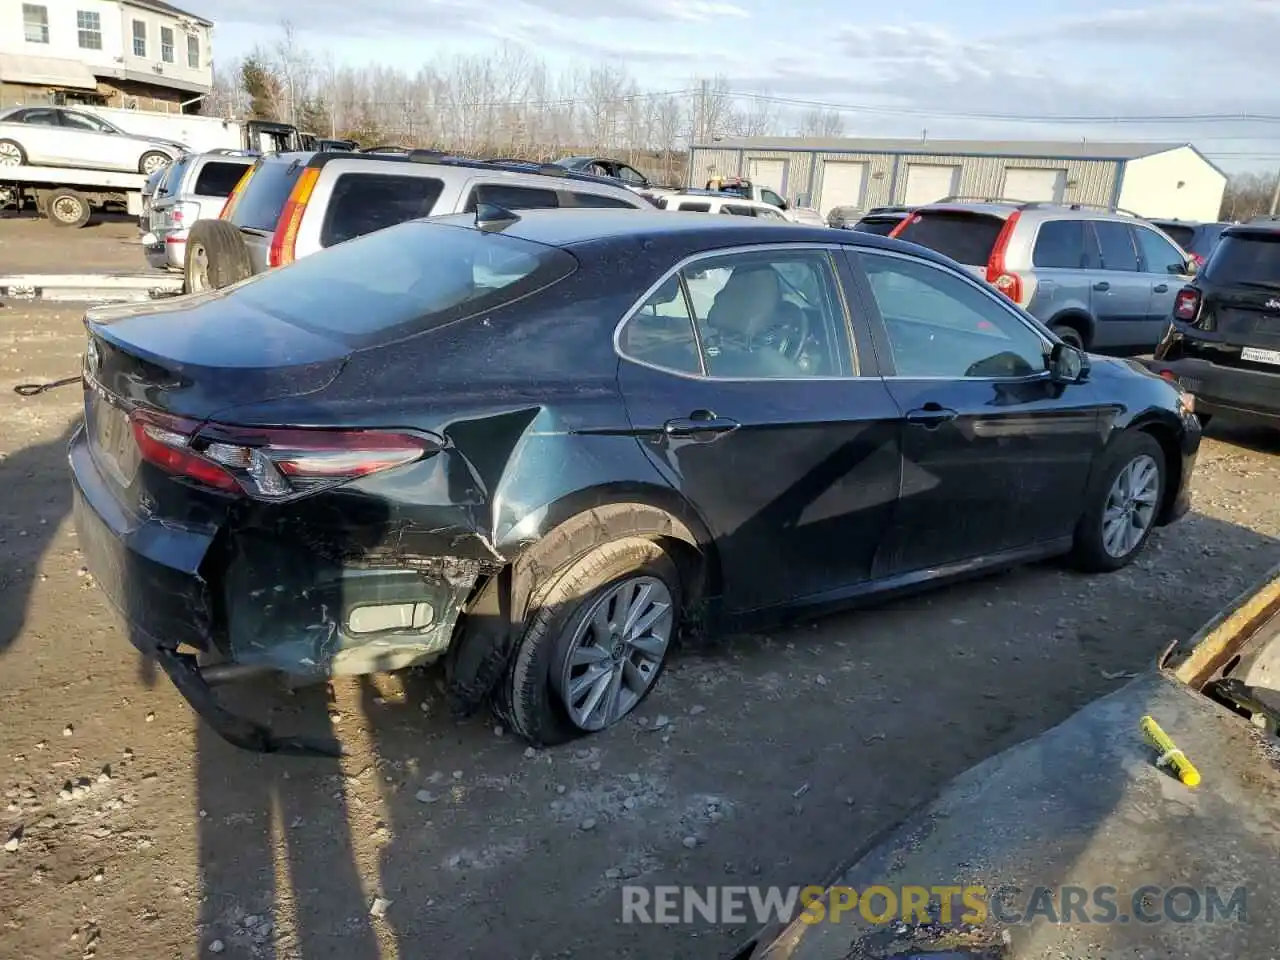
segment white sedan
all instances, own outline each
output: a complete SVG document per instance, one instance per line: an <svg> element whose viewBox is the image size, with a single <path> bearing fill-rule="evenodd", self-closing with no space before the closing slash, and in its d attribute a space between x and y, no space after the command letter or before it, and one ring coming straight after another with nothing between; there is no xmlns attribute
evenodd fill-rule
<svg viewBox="0 0 1280 960"><path fill-rule="evenodd" d="M18 166L26 164L124 171L148 175L165 166L189 148L179 142L128 134L96 114L66 108L45 106L27 106L0 111L0 168Z"/></svg>

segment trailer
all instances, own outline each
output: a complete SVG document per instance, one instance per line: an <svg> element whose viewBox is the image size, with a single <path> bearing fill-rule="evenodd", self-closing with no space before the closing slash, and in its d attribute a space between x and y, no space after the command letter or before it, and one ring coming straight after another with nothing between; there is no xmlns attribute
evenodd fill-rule
<svg viewBox="0 0 1280 960"><path fill-rule="evenodd" d="M77 228L86 226L95 210L100 210L108 204L121 204L130 215L139 216L142 210L142 190L146 180L145 175L85 169L32 166L0 167L0 206L10 202L15 203L20 211L29 204L56 226Z"/></svg>

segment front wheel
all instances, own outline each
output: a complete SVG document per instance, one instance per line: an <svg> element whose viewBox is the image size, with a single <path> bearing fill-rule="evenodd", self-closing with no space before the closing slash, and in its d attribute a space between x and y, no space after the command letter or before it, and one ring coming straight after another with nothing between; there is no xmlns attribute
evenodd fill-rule
<svg viewBox="0 0 1280 960"><path fill-rule="evenodd" d="M1105 572L1119 569L1133 561L1143 549L1156 523L1166 484L1166 457L1158 442L1147 433L1138 431L1121 435L1106 458L1103 468L1096 475L1087 494L1086 508L1076 528L1072 559L1077 567L1088 572Z"/></svg>
<svg viewBox="0 0 1280 960"><path fill-rule="evenodd" d="M44 211L52 224L60 227L79 228L84 226L89 222L92 210L89 201L79 192L66 188L49 191L44 200Z"/></svg>
<svg viewBox="0 0 1280 960"><path fill-rule="evenodd" d="M552 745L613 726L633 711L651 692L668 661L680 616L682 592L679 574L673 561L656 543L640 538L628 538L600 545L562 571L538 598L514 655L510 670L498 688L495 705L514 731L535 744Z"/></svg>
<svg viewBox="0 0 1280 960"><path fill-rule="evenodd" d="M22 147L15 141L0 138L0 167L17 167L26 164L27 157Z"/></svg>

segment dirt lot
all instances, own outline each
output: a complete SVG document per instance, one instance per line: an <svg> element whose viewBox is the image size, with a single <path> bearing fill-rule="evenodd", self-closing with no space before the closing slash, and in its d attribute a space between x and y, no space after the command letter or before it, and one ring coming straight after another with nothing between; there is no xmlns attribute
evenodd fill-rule
<svg viewBox="0 0 1280 960"><path fill-rule="evenodd" d="M339 684L331 693L280 695L280 727L330 722L353 753L342 761L258 757L229 748L196 723L181 697L137 659L83 570L70 525L63 450L80 404L74 386L24 401L10 391L15 383L74 374L82 337L76 312L0 306L0 750L4 796L0 841L21 827L17 848L0 854L0 957L171 957L336 958L721 957L750 931L703 925L621 926L621 884L809 883L824 877L843 855L974 761L1048 727L1146 665L1166 641L1192 633L1223 603L1280 559L1280 436L1223 424L1203 447L1192 517L1158 534L1139 564L1114 576L1082 577L1047 564L779 634L729 637L683 651L639 717L614 732L554 751L528 751L486 715L462 724L448 720L434 674ZM382 918L369 915L374 897L391 901Z"/></svg>
<svg viewBox="0 0 1280 960"><path fill-rule="evenodd" d="M118 214L95 214L94 220L84 228L70 231L55 227L47 220L37 219L33 212L21 214L9 209L0 213L0 275L31 273L68 273L117 271L140 272L148 269L140 244L137 218Z"/></svg>

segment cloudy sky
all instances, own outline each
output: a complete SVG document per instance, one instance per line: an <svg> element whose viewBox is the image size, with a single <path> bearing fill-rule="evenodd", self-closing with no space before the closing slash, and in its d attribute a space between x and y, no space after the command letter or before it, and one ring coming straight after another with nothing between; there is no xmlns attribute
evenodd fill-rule
<svg viewBox="0 0 1280 960"><path fill-rule="evenodd" d="M1274 57L1280 48L1280 0L1219 0L1214 4L1184 0L1107 0L1095 13L1063 0L902 0L895 4L857 4L844 0L420 0L311 0L294 23L305 46L353 65L381 63L410 69L451 54L481 52L508 41L523 44L553 66L608 61L624 64L648 90L687 89L693 76L725 74L734 90L858 108L841 111L847 134L864 136L990 137L1191 140L1223 167L1236 169L1280 166L1280 97L1276 96ZM269 0L187 0L196 12L216 21L215 50L219 59L236 57L275 35L286 10ZM1003 122L992 117L1126 117L1125 122ZM1225 115L1274 117L1246 122L1212 119ZM1141 121L1153 117L1181 118L1171 122Z"/></svg>

